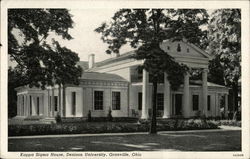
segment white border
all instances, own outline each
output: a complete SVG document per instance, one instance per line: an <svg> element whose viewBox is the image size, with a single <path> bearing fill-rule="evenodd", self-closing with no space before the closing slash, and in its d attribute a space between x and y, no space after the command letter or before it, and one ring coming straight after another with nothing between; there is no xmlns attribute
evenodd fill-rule
<svg viewBox="0 0 250 159"><path fill-rule="evenodd" d="M243 118L242 125L242 152L161 152L143 152L141 158L249 158L249 119L250 114L249 111L250 102L249 95L249 81L250 71L249 65L250 61L249 54L249 43L250 45L249 36L249 27L250 29L249 20L249 1L148 1L139 0L137 1L121 1L109 0L91 1L69 0L65 1L51 0L38 1L28 0L2 0L1 3L1 44L2 44L0 56L1 61L0 66L1 64L1 86L0 101L1 105L0 109L1 123L1 147L0 158L20 158L19 153L15 151L11 153L7 152L7 107L7 71L8 67L7 44L7 8L59 8L80 9L117 8L204 8L208 9L225 8L241 8L242 12L242 82L242 114ZM244 154L244 157L234 157L233 154L238 154L240 153Z"/></svg>

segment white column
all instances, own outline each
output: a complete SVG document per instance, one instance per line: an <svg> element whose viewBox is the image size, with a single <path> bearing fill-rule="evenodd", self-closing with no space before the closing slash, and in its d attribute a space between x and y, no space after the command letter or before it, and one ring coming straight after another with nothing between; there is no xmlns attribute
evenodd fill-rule
<svg viewBox="0 0 250 159"><path fill-rule="evenodd" d="M23 112L23 116L27 116L27 95L24 95L24 101Z"/></svg>
<svg viewBox="0 0 250 159"><path fill-rule="evenodd" d="M171 112L171 106L170 102L171 98L171 89L170 84L167 78L167 73L164 73L164 111L163 118L170 118Z"/></svg>
<svg viewBox="0 0 250 159"><path fill-rule="evenodd" d="M143 79L142 94L142 112L141 119L147 119L148 117L148 98L147 100L148 96L149 90L148 91L149 87L148 85L149 83L149 75L148 73L144 68L143 73Z"/></svg>
<svg viewBox="0 0 250 159"><path fill-rule="evenodd" d="M225 94L225 116L227 119L228 115L228 96L229 95Z"/></svg>
<svg viewBox="0 0 250 159"><path fill-rule="evenodd" d="M36 107L35 109L36 105L34 100L35 96L31 96L32 108L32 115L36 115Z"/></svg>
<svg viewBox="0 0 250 159"><path fill-rule="evenodd" d="M48 101L47 112L47 116L50 117L51 116L50 113L50 108L51 110L50 106L51 108L50 95L50 89L48 88L47 92L48 90Z"/></svg>
<svg viewBox="0 0 250 159"><path fill-rule="evenodd" d="M27 95L26 106L26 110L27 116L30 116L29 111L30 113L30 98L28 93Z"/></svg>
<svg viewBox="0 0 250 159"><path fill-rule="evenodd" d="M207 115L207 93L208 91L207 88L208 90L207 85L207 74L208 70L207 69L203 69L202 74L202 102L203 110L203 114Z"/></svg>
<svg viewBox="0 0 250 159"><path fill-rule="evenodd" d="M19 116L20 112L19 113L20 103L20 95L17 95L17 116Z"/></svg>
<svg viewBox="0 0 250 159"><path fill-rule="evenodd" d="M55 111L55 107L53 106L55 106L54 101L54 88L52 88L51 102L52 116L53 118L55 116L54 111Z"/></svg>
<svg viewBox="0 0 250 159"><path fill-rule="evenodd" d="M184 118L189 117L190 113L189 115L190 110L190 106L189 103L190 105L189 98L189 73L186 73L184 76L184 80L183 95L184 93L183 98L183 104L182 113Z"/></svg>
<svg viewBox="0 0 250 159"><path fill-rule="evenodd" d="M21 99L20 102L21 100L20 109L20 116L23 116L23 102L24 98L23 100L23 95L21 95Z"/></svg>

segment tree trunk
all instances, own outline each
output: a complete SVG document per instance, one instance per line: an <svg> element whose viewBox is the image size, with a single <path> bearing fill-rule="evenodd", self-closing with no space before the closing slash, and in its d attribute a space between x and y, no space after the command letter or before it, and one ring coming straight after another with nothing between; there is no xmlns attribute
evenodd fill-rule
<svg viewBox="0 0 250 159"><path fill-rule="evenodd" d="M155 128L157 128L156 113L157 109L156 105L157 93L157 79L154 79L153 82L153 99L152 114L151 123L150 130L150 134L155 134L157 133L157 129Z"/></svg>
<svg viewBox="0 0 250 159"><path fill-rule="evenodd" d="M66 97L65 90L66 92L66 87L63 83L63 115L65 118L66 114Z"/></svg>
<svg viewBox="0 0 250 159"><path fill-rule="evenodd" d="M233 96L234 100L234 111L237 111L238 109L238 84L237 83L233 85L233 95L234 97Z"/></svg>

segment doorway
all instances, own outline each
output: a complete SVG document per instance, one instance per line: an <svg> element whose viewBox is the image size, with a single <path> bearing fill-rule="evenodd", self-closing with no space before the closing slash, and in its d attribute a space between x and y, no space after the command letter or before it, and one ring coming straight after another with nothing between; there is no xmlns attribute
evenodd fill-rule
<svg viewBox="0 0 250 159"><path fill-rule="evenodd" d="M182 115L181 110L182 112L182 94L175 94L175 115Z"/></svg>

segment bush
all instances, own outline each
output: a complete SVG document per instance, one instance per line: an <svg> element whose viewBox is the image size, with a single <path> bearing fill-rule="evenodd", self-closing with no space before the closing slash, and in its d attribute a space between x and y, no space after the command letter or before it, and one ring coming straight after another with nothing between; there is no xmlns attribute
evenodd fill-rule
<svg viewBox="0 0 250 159"><path fill-rule="evenodd" d="M62 119L59 113L58 113L56 117L55 116L56 123L61 123L62 121Z"/></svg>
<svg viewBox="0 0 250 159"><path fill-rule="evenodd" d="M91 112L89 109L88 113L88 117L87 121L90 122L92 121Z"/></svg>
<svg viewBox="0 0 250 159"><path fill-rule="evenodd" d="M9 125L8 131L10 136L34 135L38 135L59 134L68 134L91 133L107 133L130 132L145 132L149 131L150 124L149 120L140 120L136 124L136 122L132 123L128 122L85 122L66 123L56 124L44 124L22 125ZM184 130L209 129L213 129L218 128L218 123L209 120L205 122L200 119L170 119L157 122L157 130L160 131Z"/></svg>
<svg viewBox="0 0 250 159"><path fill-rule="evenodd" d="M112 121L113 119L112 115L112 111L110 107L108 114L107 119L108 117L108 121Z"/></svg>
<svg viewBox="0 0 250 159"><path fill-rule="evenodd" d="M219 120L219 125L232 126L241 127L241 121L231 120L221 120L220 122Z"/></svg>

